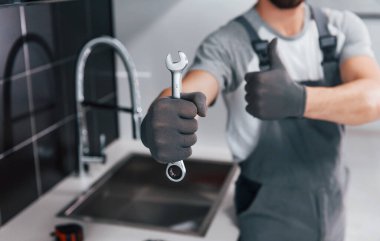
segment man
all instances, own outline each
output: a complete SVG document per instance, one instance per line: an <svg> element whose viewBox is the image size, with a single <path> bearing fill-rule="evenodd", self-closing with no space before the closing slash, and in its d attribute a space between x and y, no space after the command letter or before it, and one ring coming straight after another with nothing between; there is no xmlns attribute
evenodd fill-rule
<svg viewBox="0 0 380 241"><path fill-rule="evenodd" d="M352 13L312 7L299 0L259 0L255 7L210 35L198 49L194 63L183 81L183 95L178 100L165 97L170 95L170 89L166 89L152 105L142 124L142 140L157 161L166 163L188 158L191 154L191 146L196 143L197 115L206 117L206 107L212 105L221 91L229 113L227 132L229 145L235 160L240 163L241 173L236 185L235 201L240 231L240 241L293 241L319 240L344 241L344 207L343 200L349 174L340 161L340 147L344 125L359 125L380 119L380 72L372 52L368 32L362 21Z"/></svg>

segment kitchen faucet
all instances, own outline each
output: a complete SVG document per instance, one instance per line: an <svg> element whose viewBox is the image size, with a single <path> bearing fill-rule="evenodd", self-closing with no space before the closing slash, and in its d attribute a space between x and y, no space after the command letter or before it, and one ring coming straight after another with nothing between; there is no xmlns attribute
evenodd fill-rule
<svg viewBox="0 0 380 241"><path fill-rule="evenodd" d="M86 171L86 165L93 163L106 163L106 156L104 152L106 144L106 136L103 134L100 135L100 155L89 155L89 142L86 115L86 107L103 109L131 113L132 118L133 138L138 140L140 137L140 126L142 115L142 110L140 102L140 96L138 88L136 69L131 57L122 43L118 40L114 38L105 36L90 40L82 49L77 62L76 71L76 103L77 117L78 145L79 176L83 176ZM132 108L127 108L105 104L94 101L86 101L84 98L84 77L85 65L89 56L97 45L106 45L112 47L120 57L128 74L131 102Z"/></svg>

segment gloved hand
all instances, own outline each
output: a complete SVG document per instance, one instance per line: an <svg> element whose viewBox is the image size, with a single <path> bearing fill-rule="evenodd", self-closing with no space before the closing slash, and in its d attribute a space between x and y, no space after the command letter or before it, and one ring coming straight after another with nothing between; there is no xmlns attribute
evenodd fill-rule
<svg viewBox="0 0 380 241"><path fill-rule="evenodd" d="M257 72L253 72L246 74L245 79L247 83L245 87L246 93L245 98L248 104L246 108L247 112L256 117L265 120L272 120L281 119L289 117L303 117L306 103L306 91L305 87L293 81L290 77L277 53L277 39L273 39L269 45L269 55L271 67L268 71Z"/></svg>
<svg viewBox="0 0 380 241"><path fill-rule="evenodd" d="M191 156L192 152L191 146L195 144L197 140L195 133L198 128L198 121L194 118L198 115L204 117L206 116L207 107L206 102L206 97L203 93L197 92L192 93L181 94L181 99L174 99L170 97L160 98L154 101L142 123L141 128L141 136L143 144L148 148L149 148L153 158L162 163L170 163L185 159Z"/></svg>

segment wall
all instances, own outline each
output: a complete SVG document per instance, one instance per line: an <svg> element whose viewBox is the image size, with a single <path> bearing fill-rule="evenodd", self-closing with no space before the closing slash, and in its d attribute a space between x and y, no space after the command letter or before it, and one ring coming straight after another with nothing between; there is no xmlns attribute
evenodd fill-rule
<svg viewBox="0 0 380 241"><path fill-rule="evenodd" d="M0 169L0 225L3 224L50 189L57 183L77 168L76 154L75 103L75 83L74 79L76 59L80 49L89 39L102 35L113 35L111 3L107 0L82 0L55 3L5 7L0 8ZM113 54L109 50L100 49L90 58L86 78L86 98L116 103ZM115 113L88 111L91 138L96 141L99 133L106 133L109 143L117 137L117 119ZM98 143L94 141L91 148L95 151ZM99 132L94 132L95 127Z"/></svg>

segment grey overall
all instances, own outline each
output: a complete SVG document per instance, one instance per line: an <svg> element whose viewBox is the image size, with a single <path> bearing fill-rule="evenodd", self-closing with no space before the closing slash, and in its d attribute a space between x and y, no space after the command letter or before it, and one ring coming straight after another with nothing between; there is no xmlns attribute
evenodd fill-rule
<svg viewBox="0 0 380 241"><path fill-rule="evenodd" d="M259 140L257 146L245 161L241 163L241 174L236 184L236 193L235 198L241 241L340 241L344 240L345 217L344 212L344 195L347 183L347 170L343 166L340 159L341 140L344 131L344 127L335 123L301 118L291 118L282 120L268 121L261 121ZM327 17L319 8L311 7L313 17L317 24L320 38L320 46L324 58L323 63L324 79L317 81L303 81L303 85L332 86L340 84L339 64L336 54L336 38L329 33L327 27ZM260 59L260 68L264 71L269 65L266 50L267 42L260 39L255 31L242 16L237 21L249 32L254 50Z"/></svg>

